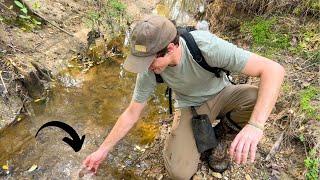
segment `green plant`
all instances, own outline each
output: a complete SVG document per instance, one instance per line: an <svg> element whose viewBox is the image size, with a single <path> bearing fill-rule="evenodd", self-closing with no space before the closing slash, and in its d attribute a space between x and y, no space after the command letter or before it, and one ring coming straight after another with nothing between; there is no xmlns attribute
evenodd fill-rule
<svg viewBox="0 0 320 180"><path fill-rule="evenodd" d="M303 134L300 134L299 137L299 139L301 142L305 142L305 138Z"/></svg>
<svg viewBox="0 0 320 180"><path fill-rule="evenodd" d="M301 2L294 8L293 12L294 14L299 16L308 14L318 15L319 17L320 5L320 1L316 0L301 0Z"/></svg>
<svg viewBox="0 0 320 180"><path fill-rule="evenodd" d="M98 29L102 28L106 30L111 30L111 33L117 32L121 32L124 28L126 25L123 20L130 18L126 16L124 12L126 8L126 6L118 0L100 0L102 1L97 1L97 8L91 11L90 10L85 20L86 25L92 29Z"/></svg>
<svg viewBox="0 0 320 180"><path fill-rule="evenodd" d="M313 117L317 119L318 120L320 120L320 115L316 113L318 112L317 111L320 107L319 105L313 105L312 106L311 101L314 100L318 95L319 97L320 89L312 86L309 87L301 92L300 95L300 106L302 110L302 111L306 112L306 113L309 117Z"/></svg>
<svg viewBox="0 0 320 180"><path fill-rule="evenodd" d="M296 48L292 49L292 52L302 56L303 57L311 61L319 61L320 57L320 50L319 52L320 45L319 40L320 42L320 31L317 25L314 26L310 25L309 24L308 28L303 28L299 34L299 40Z"/></svg>
<svg viewBox="0 0 320 180"><path fill-rule="evenodd" d="M22 12L19 16L19 17L26 26L32 29L42 24L41 23L41 22L29 15L27 7L22 3L20 1L16 0L14 2L17 7L19 7L21 12Z"/></svg>
<svg viewBox="0 0 320 180"><path fill-rule="evenodd" d="M290 47L290 37L288 34L281 32L278 28L274 28L277 24L278 23L276 18L274 18L266 19L261 17L257 17L250 21L248 21L242 24L240 28L241 33L242 33L251 37L252 37L252 46L254 50L259 49L264 48L266 52L266 54L271 54L275 52L273 51L276 51Z"/></svg>
<svg viewBox="0 0 320 180"><path fill-rule="evenodd" d="M307 157L304 161L305 167L307 168L306 179L309 180L318 180L319 176L319 166L320 160L318 156L317 158L317 153L315 149L311 149L308 156Z"/></svg>
<svg viewBox="0 0 320 180"><path fill-rule="evenodd" d="M268 20L263 20L262 18L258 18L252 26L251 32L253 37L254 42L257 44L262 45L266 43L268 43L269 40L270 42L271 36L271 27L274 23L274 19Z"/></svg>

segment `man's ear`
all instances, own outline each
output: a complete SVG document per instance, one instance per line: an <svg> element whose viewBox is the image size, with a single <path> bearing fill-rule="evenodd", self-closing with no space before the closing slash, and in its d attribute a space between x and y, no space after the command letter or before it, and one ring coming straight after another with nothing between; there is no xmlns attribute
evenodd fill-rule
<svg viewBox="0 0 320 180"><path fill-rule="evenodd" d="M168 52L173 52L176 48L175 44L173 43L169 43L168 47L167 45Z"/></svg>

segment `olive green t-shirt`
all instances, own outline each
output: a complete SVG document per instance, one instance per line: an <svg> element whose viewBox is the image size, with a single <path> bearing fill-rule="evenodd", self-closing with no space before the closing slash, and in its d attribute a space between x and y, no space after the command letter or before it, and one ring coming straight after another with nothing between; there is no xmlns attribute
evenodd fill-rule
<svg viewBox="0 0 320 180"><path fill-rule="evenodd" d="M175 95L175 102L174 106L177 108L192 106L200 106L202 103L218 94L222 89L230 84L224 72L220 79L214 76L215 75L201 67L193 58L188 49L185 40L180 37L180 44L182 47L182 54L180 63L173 67L168 67L160 74L164 81L173 91ZM222 68L231 72L241 72L245 66L248 59L251 54L250 52L242 49L224 40L219 38L208 31L197 30L191 32L200 50L206 61L210 66ZM135 87L133 95L133 100L141 103L146 101L153 92L157 84L154 73L150 71L145 71L147 72L138 73Z"/></svg>

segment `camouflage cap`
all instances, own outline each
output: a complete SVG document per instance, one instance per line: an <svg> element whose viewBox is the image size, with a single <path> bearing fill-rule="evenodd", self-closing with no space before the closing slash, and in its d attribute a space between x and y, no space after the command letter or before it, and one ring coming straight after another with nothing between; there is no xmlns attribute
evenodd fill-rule
<svg viewBox="0 0 320 180"><path fill-rule="evenodd" d="M156 53L163 49L176 37L177 31L175 25L171 21L166 18L161 16L157 16L153 15L154 16L149 16L136 24L132 31L130 39L131 47L131 54L129 55L124 63L124 68L130 72L139 73L145 71L147 71L152 62L156 58Z"/></svg>

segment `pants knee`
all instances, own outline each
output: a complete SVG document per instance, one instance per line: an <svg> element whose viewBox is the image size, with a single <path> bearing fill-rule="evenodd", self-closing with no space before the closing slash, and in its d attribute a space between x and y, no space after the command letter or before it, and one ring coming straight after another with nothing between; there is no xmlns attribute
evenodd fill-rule
<svg viewBox="0 0 320 180"><path fill-rule="evenodd" d="M166 154L166 150L164 148L163 153L163 155L165 163L165 167L169 176L171 179L184 180L188 180L196 173L198 164L195 162L183 163L184 162L179 163L175 163L170 161L171 157L168 157L168 154Z"/></svg>
<svg viewBox="0 0 320 180"><path fill-rule="evenodd" d="M185 171L181 170L185 167L169 167L170 169L171 170L167 169L168 174L171 179L182 180L190 180L192 177L196 172L196 170L192 171Z"/></svg>

